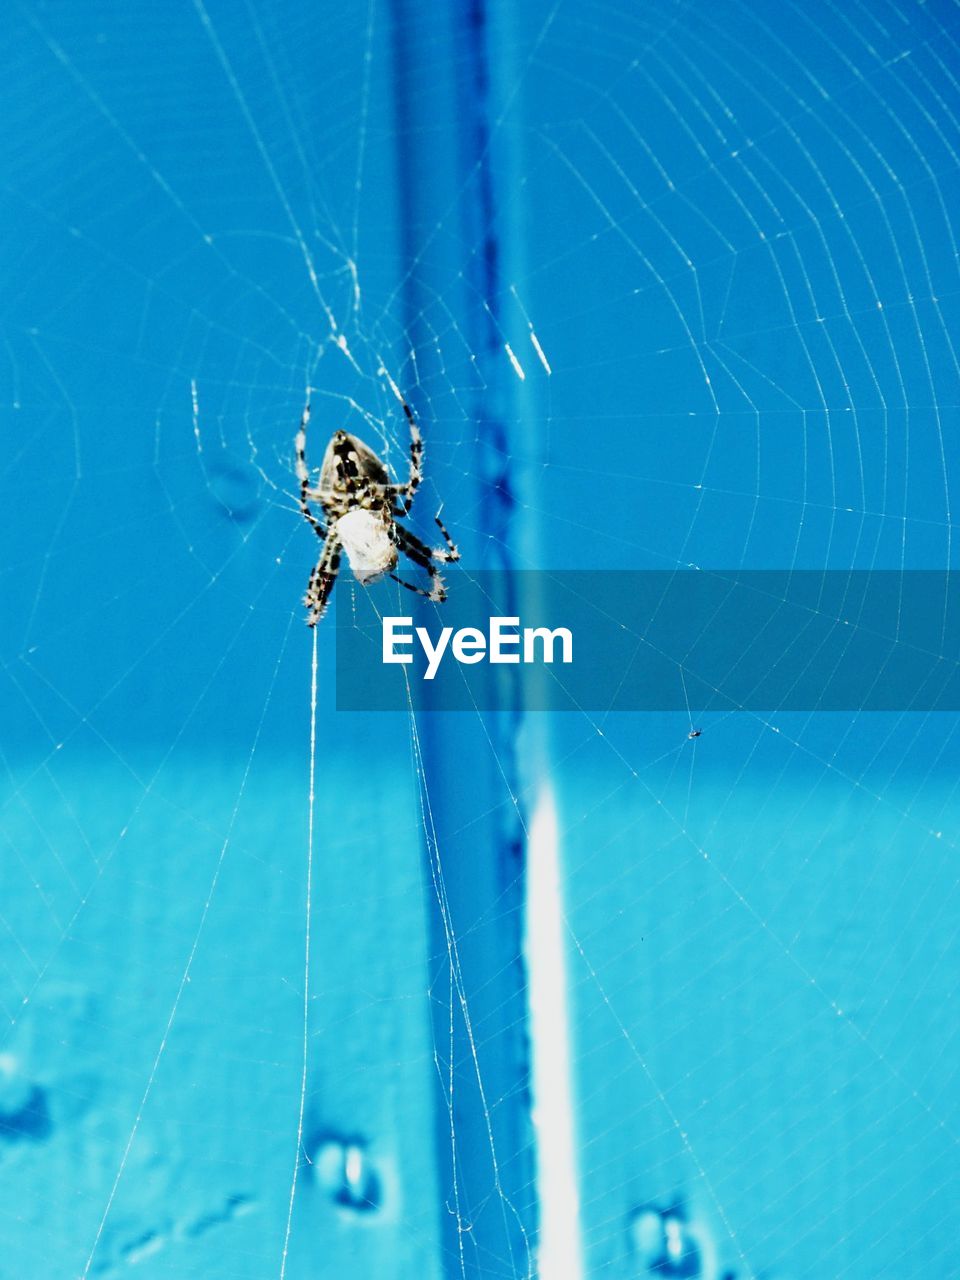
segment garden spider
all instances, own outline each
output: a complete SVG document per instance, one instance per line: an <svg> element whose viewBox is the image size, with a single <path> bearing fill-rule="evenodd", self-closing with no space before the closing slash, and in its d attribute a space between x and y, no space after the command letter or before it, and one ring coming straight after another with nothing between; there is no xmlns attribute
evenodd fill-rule
<svg viewBox="0 0 960 1280"><path fill-rule="evenodd" d="M308 625L313 628L323 615L340 566L341 551L345 551L355 578L365 586L388 574L401 585L436 602L442 602L447 594L436 565L457 561L460 553L437 514L435 518L447 547L431 548L396 520L407 516L422 478L423 440L413 412L391 378L389 382L406 415L411 433L409 475L406 483L392 484L385 465L368 445L342 429L335 432L326 448L316 487L311 487L306 455L306 433L310 418L310 403L305 406L296 438L296 473L300 485L299 508L323 545L303 600L309 610ZM394 572L401 552L430 575L429 591L404 581ZM318 502L326 519L326 525L311 511L310 502Z"/></svg>

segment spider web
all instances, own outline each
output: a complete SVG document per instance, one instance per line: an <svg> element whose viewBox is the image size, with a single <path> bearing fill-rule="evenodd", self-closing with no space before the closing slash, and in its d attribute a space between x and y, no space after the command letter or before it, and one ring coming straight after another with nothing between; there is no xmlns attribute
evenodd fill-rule
<svg viewBox="0 0 960 1280"><path fill-rule="evenodd" d="M308 395L314 467L334 424L358 433L404 476L410 437L393 386L410 399L425 432L426 470L411 522L426 537L440 504L469 574L481 568L952 569L958 395L956 206L960 114L953 4L753 5L458 6L450 15L372 1L325 13L283 3L189 3L162 13L100 1L83 7L25 5L12 19L4 87L5 322L3 836L0 906L0 1275L529 1277L760 1277L957 1275L950 1231L960 1133L954 1025L958 733L950 714L587 714L349 715L334 709L334 631L376 622L377 601L342 577L314 648L299 603L318 546L296 509L292 438Z"/></svg>

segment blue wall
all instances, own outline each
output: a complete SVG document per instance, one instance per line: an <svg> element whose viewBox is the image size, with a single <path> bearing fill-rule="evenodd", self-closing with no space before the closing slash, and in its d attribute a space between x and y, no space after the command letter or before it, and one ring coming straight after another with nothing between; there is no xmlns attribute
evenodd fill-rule
<svg viewBox="0 0 960 1280"><path fill-rule="evenodd" d="M661 1274L746 1278L959 1276L951 1234L960 1122L951 1002L957 969L957 733L951 715L706 715L633 715L347 715L334 706L335 629L376 625L371 600L344 577L318 635L314 842L308 847L311 643L299 603L317 546L296 508L292 439L310 386L314 463L333 425L358 431L403 473L407 430L380 363L409 396L424 425L428 462L413 524L427 537L439 503L471 569L955 567L958 93L951 5L547 5L369 3L317 9L285 3L98 4L29 6L9 16L3 71L0 409L5 520L0 641L0 1277L398 1277L525 1277L535 1271L539 1205L523 948L526 831L545 782L558 803L582 1265L569 1258L569 1279ZM646 1209L686 1219L688 1255L672 1265L645 1254L636 1223ZM312 882L309 966L304 935L308 867Z"/></svg>

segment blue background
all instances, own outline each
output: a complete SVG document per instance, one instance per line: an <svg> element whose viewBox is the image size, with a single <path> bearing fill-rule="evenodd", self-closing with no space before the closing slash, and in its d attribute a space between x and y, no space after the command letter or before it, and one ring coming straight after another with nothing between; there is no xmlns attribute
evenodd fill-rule
<svg viewBox="0 0 960 1280"><path fill-rule="evenodd" d="M292 437L311 386L313 461L334 424L359 432L402 472L408 440L381 361L421 415L428 463L413 522L426 537L440 502L469 572L481 568L953 568L958 416L958 89L955 8L947 3L785 4L487 4L97 3L12 9L3 56L0 414L3 428L0 954L0 1277L259 1277L526 1277L536 1265L539 1182L531 1107L523 929L526 829L545 784L556 799L562 859L582 1268L570 1277L648 1275L629 1227L639 1209L682 1207L699 1239L703 1277L960 1276L954 1239L960 1123L956 1041L958 741L954 716L729 712L692 727L686 715L524 717L509 686L495 715L350 715L333 710L333 628L370 624L369 599L342 579L320 632L310 965L305 965L311 650L299 600L318 547L296 510ZM324 1160L353 1143L379 1187L373 1208L349 1207ZM298 1169L288 1256L282 1261L293 1170ZM298 1145L308 975L303 1143Z"/></svg>

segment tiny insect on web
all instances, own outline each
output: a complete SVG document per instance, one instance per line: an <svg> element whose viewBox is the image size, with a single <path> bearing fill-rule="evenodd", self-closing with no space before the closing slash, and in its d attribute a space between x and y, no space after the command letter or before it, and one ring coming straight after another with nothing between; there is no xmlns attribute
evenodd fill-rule
<svg viewBox="0 0 960 1280"><path fill-rule="evenodd" d="M387 575L406 588L439 603L446 599L446 590L436 565L458 561L460 554L438 514L435 518L446 546L433 549L397 521L408 515L422 478L423 442L413 411L391 381L411 428L409 476L405 483L392 483L385 464L367 444L341 428L332 435L325 452L316 486L311 486L306 454L306 434L310 419L310 402L305 406L296 438L296 464L300 510L322 543L320 557L311 573L304 601L308 609L308 625L312 627L323 617L345 551L355 578L365 586ZM394 572L401 552L429 574L429 590L406 582ZM318 502L327 523L317 517L310 505Z"/></svg>

